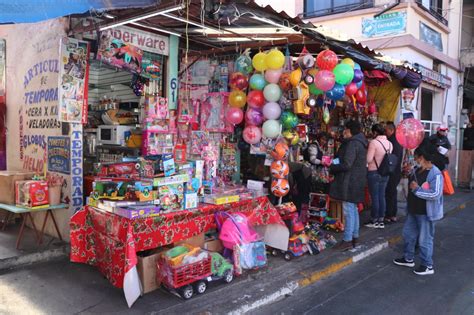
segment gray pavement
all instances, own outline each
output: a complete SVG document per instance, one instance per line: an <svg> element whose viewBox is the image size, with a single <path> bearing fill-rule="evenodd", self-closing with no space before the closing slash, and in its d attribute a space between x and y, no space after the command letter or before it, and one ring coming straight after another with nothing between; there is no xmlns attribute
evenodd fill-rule
<svg viewBox="0 0 474 315"><path fill-rule="evenodd" d="M395 266L390 260L401 256L402 248L400 243L385 250L359 264L353 265L339 273L317 284L301 289L297 294L260 309L254 314L408 314L474 314L474 206L470 206L447 217L436 226L434 259L435 265L435 274L428 276L418 276L413 273L411 268Z"/></svg>
<svg viewBox="0 0 474 315"><path fill-rule="evenodd" d="M418 293L427 288L447 306L447 300L459 301L454 304L462 310L463 306L472 307L464 298L467 291L471 300L474 296L473 273L465 266L472 266L473 240L473 229L474 193L460 191L455 195L447 199L445 205L447 210L456 209L438 226L435 257L436 275L431 279L418 279L407 270L397 268L390 263L399 247L385 249L382 253L363 260L335 272L334 267L345 263L359 252L370 250L400 234L401 223L389 225L384 231L361 228L361 239L364 243L358 251L345 253L328 250L318 255L301 257L288 263L280 257L270 257L268 267L247 273L228 285L218 282L212 283L207 293L185 301L160 289L142 297L128 310L121 288L115 288L93 267L81 264L74 264L65 259L8 270L0 271L0 314L106 314L110 313L131 314L157 313L164 314L222 314L235 311L242 312L246 310L263 314L283 312L299 314L306 311L310 313L323 311L331 313L352 313L381 313L398 309L386 307L392 303L405 307L402 312L425 314L413 302ZM325 280L314 281L313 276L322 270L333 270L333 276ZM314 284L303 286L300 280L309 278ZM420 303L427 303L427 297L423 296ZM407 301L413 305L413 312L409 309ZM467 204L468 208L458 209ZM368 306L373 303L374 309ZM347 297L344 301L339 299Z"/></svg>

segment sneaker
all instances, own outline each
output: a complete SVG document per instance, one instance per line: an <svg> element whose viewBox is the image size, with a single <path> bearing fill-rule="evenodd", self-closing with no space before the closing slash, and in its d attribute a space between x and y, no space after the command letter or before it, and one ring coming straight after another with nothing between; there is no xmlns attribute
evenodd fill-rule
<svg viewBox="0 0 474 315"><path fill-rule="evenodd" d="M335 250L344 251L346 251L353 248L353 246L352 241L347 242L343 240L332 248Z"/></svg>
<svg viewBox="0 0 474 315"><path fill-rule="evenodd" d="M377 226L375 226L375 228L382 229L386 228L385 227L385 224L382 222L378 222Z"/></svg>
<svg viewBox="0 0 474 315"><path fill-rule="evenodd" d="M408 261L403 258L393 259L393 263L399 266L414 267L415 265L414 261Z"/></svg>
<svg viewBox="0 0 474 315"><path fill-rule="evenodd" d="M416 273L414 274L421 275L429 275L434 274L434 270L433 267L429 267L421 265L418 268L412 272Z"/></svg>
<svg viewBox="0 0 474 315"><path fill-rule="evenodd" d="M378 222L374 222L370 221L364 225L366 226L364 227L374 228L378 228L379 223Z"/></svg>

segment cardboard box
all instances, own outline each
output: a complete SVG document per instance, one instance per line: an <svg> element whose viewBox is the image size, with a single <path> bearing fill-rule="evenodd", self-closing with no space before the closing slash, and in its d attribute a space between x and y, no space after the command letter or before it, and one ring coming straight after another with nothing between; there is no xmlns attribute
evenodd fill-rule
<svg viewBox="0 0 474 315"><path fill-rule="evenodd" d="M36 207L45 206L49 205L49 189L47 181L33 180L27 180L25 181L16 181L15 185L16 195L16 205L28 207Z"/></svg>
<svg viewBox="0 0 474 315"><path fill-rule="evenodd" d="M204 242L204 244L203 248L209 251L213 252L217 252L222 253L224 248L221 241L218 239L213 239L215 240L211 240Z"/></svg>
<svg viewBox="0 0 474 315"><path fill-rule="evenodd" d="M157 279L157 261L161 253L169 249L170 248L159 248L154 250L148 255L144 257L138 256L138 260L137 267L139 278L141 282L142 286L143 294L145 294L155 290L159 288L161 284Z"/></svg>
<svg viewBox="0 0 474 315"><path fill-rule="evenodd" d="M203 247L205 243L205 233L201 233L186 240L180 241L175 243L174 245L176 246L184 244L186 244L196 247L204 248Z"/></svg>
<svg viewBox="0 0 474 315"><path fill-rule="evenodd" d="M2 171L0 171L0 192L2 192L0 195L0 203L3 203L13 205L15 204L15 182L18 181L31 179L34 175L34 173L28 172L3 171Z"/></svg>

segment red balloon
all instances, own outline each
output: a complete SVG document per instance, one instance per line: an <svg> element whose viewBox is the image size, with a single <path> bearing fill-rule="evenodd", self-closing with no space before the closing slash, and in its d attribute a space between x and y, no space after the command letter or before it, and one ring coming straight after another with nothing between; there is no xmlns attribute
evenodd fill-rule
<svg viewBox="0 0 474 315"><path fill-rule="evenodd" d="M355 97L357 101L360 105L365 105L367 101L367 98L365 92L363 90L359 89L355 94Z"/></svg>
<svg viewBox="0 0 474 315"><path fill-rule="evenodd" d="M247 96L247 102L250 107L257 108L262 108L265 104L265 98L263 92L264 91L257 90L253 90L249 92Z"/></svg>
<svg viewBox="0 0 474 315"><path fill-rule="evenodd" d="M231 74L229 80L229 85L231 88L232 89L245 90L248 86L248 78L243 74L239 72L237 72Z"/></svg>
<svg viewBox="0 0 474 315"><path fill-rule="evenodd" d="M352 96L352 95L356 94L356 93L358 89L356 83L351 83L346 86L345 91L348 96Z"/></svg>
<svg viewBox="0 0 474 315"><path fill-rule="evenodd" d="M226 121L234 125L240 124L243 120L244 115L242 110L241 108L229 107L227 110L225 115Z"/></svg>
<svg viewBox="0 0 474 315"><path fill-rule="evenodd" d="M338 58L336 54L332 51L327 49L327 50L322 51L318 54L317 59L317 63L318 67L322 70L331 70L336 66L338 62Z"/></svg>
<svg viewBox="0 0 474 315"><path fill-rule="evenodd" d="M414 118L404 119L397 127L396 132L396 138L399 143L403 147L407 149L415 149L420 145L424 138L424 127L422 123L418 120Z"/></svg>

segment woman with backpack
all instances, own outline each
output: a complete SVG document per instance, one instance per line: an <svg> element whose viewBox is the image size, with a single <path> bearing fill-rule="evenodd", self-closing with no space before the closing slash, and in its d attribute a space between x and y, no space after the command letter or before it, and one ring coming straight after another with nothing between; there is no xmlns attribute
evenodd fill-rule
<svg viewBox="0 0 474 315"><path fill-rule="evenodd" d="M372 200L371 215L371 221L364 225L367 227L384 229L384 220L386 209L386 204L385 193L389 177L389 173L387 169L388 158L389 159L388 155L392 153L393 149L393 145L387 138L385 135L385 131L381 124L375 124L372 128L374 139L369 142L367 157L368 169L368 180L369 192Z"/></svg>

